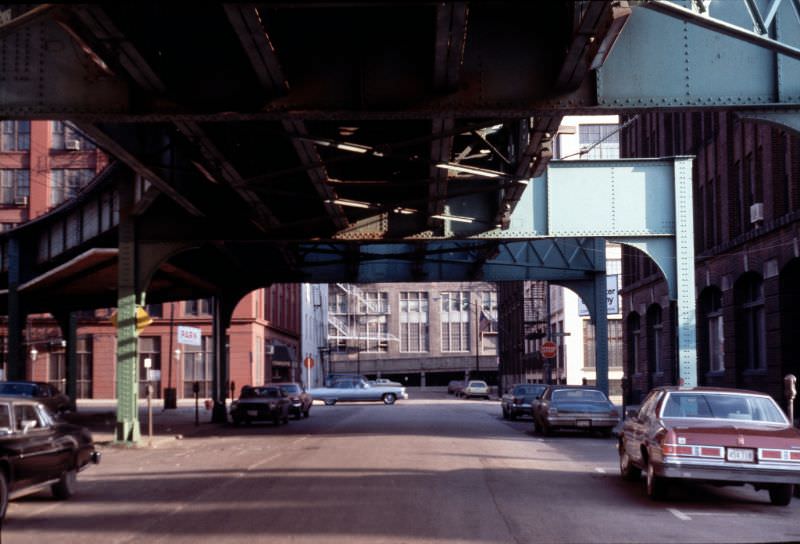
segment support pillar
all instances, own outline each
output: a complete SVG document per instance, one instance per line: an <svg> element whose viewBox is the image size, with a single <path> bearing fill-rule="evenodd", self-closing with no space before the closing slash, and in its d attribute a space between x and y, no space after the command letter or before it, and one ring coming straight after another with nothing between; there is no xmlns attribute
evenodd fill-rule
<svg viewBox="0 0 800 544"><path fill-rule="evenodd" d="M237 298L229 294L220 294L213 299L213 321L212 325L213 333L212 340L214 348L212 395L213 404L212 423L224 423L228 422L226 401L229 387L229 371L228 352L226 344L226 332L229 326Z"/></svg>
<svg viewBox="0 0 800 544"><path fill-rule="evenodd" d="M679 385L693 387L697 385L696 322L695 269L693 223L692 177L692 160L688 158L676 158L674 164L674 181L676 238L675 242L676 252L677 322Z"/></svg>
<svg viewBox="0 0 800 544"><path fill-rule="evenodd" d="M77 387L77 315L74 311L55 316L61 330L62 336L66 341L65 358L66 356L66 388L64 392L74 401L78 396Z"/></svg>
<svg viewBox="0 0 800 544"><path fill-rule="evenodd" d="M136 310L137 296L136 273L135 220L130 214L133 206L133 179L128 183L119 183L119 199L120 211L119 228L117 331L117 369L116 376L117 418L115 442L126 445L137 445L141 439L138 415L138 381L137 377L138 345L136 326Z"/></svg>
<svg viewBox="0 0 800 544"><path fill-rule="evenodd" d="M592 314L595 327L595 360L596 386L608 396L609 391L608 372L608 331L607 308L607 275L605 269L605 262L606 240L598 239L595 245L596 257L596 268L602 271L593 273L593 291L592 300L594 308Z"/></svg>
<svg viewBox="0 0 800 544"><path fill-rule="evenodd" d="M18 289L21 280L20 243L15 237L8 240L8 276L9 280L8 295L8 358L5 378L9 380L24 380L28 354L23 336L27 317L22 304Z"/></svg>

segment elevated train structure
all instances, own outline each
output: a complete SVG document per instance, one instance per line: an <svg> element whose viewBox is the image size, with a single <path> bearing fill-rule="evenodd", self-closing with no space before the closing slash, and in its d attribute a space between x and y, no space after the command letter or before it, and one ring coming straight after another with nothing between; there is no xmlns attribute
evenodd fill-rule
<svg viewBox="0 0 800 544"><path fill-rule="evenodd" d="M797 130L800 126L800 27L797 1L559 1L540 2L268 2L257 4L50 4L6 7L0 23L0 117L68 120L117 160L74 200L0 237L0 312L8 315L9 376L18 376L24 366L22 331L27 313L50 312L59 320L68 340L68 367L74 369L74 311L118 306L117 390L119 442L138 442L135 305L214 295L215 420L225 420L226 374L224 335L235 302L249 290L275 282L340 282L543 279L572 288L583 297L596 323L598 384L607 389L604 240L636 245L659 263L677 303L680 377L687 385L696 381L691 172L691 158L551 163L553 137L563 115L602 113L629 115L656 109L723 109Z"/></svg>

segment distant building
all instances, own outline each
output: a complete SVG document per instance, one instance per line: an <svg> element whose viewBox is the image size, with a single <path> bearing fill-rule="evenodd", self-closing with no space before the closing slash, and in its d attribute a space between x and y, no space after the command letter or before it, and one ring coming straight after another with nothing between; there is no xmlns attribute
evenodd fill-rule
<svg viewBox="0 0 800 544"><path fill-rule="evenodd" d="M109 158L68 123L57 121L0 120L0 230L8 230L45 213L72 198L109 164ZM227 340L231 385L236 386L273 380L299 380L301 371L302 355L300 343L301 326L300 285L280 284L251 292L241 300L235 309ZM177 398L192 397L192 385L197 381L201 397L210 396L212 379L211 299L202 299L147 306L147 310L155 321L139 334L139 362L140 396L149 378L144 361L149 359L157 397L161 397L165 387L175 388ZM110 320L112 309L81 312L78 317L77 345L78 365L76 380L79 398L115 398L116 332ZM27 359L26 377L46 381L63 389L67 378L65 341L55 320L50 315L31 315L28 319L25 336ZM201 329L201 346L179 345L175 334L176 326L189 326ZM0 369L5 377L7 354L5 318L0 318Z"/></svg>
<svg viewBox="0 0 800 544"><path fill-rule="evenodd" d="M323 374L322 367L324 359L328 352L327 340L328 290L328 284L301 284L301 317L302 321L301 352L303 363L300 379L308 387L320 386L323 382Z"/></svg>
<svg viewBox="0 0 800 544"><path fill-rule="evenodd" d="M449 381L468 377L484 379L496 385L498 363L497 292L494 283L478 282L331 284L329 290L328 325L329 359L325 373L355 372L370 377L387 377L410 386L446 386Z"/></svg>

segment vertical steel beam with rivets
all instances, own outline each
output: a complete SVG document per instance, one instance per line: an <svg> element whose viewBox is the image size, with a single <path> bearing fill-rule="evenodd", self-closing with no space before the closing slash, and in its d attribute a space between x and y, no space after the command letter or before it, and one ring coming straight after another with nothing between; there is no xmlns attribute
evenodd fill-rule
<svg viewBox="0 0 800 544"><path fill-rule="evenodd" d="M138 346L136 326L136 298L137 294L136 275L135 221L130 212L134 204L133 179L128 183L119 183L119 224L117 328L117 373L116 377L117 399L117 421L115 442L127 445L136 445L141 440L138 416L137 350Z"/></svg>
<svg viewBox="0 0 800 544"><path fill-rule="evenodd" d="M595 364L596 386L608 395L609 391L608 370L608 334L607 301L607 275L605 269L605 256L606 246L605 239L598 238L595 245L596 257L596 266L599 271L593 273L593 301L594 311L592 317L595 328Z"/></svg>
<svg viewBox="0 0 800 544"><path fill-rule="evenodd" d="M677 325L679 384L690 387L697 385L696 320L695 272L694 251L692 183L692 158L680 157L674 160L675 229L676 272L677 294Z"/></svg>

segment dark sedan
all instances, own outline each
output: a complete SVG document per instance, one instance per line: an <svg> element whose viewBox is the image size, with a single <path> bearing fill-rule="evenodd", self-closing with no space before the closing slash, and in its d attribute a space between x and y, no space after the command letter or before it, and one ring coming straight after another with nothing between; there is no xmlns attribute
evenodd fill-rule
<svg viewBox="0 0 800 544"><path fill-rule="evenodd" d="M612 436L613 428L619 423L620 418L618 410L610 401L603 391L592 387L582 386L556 385L550 385L532 405L532 414L534 422L534 430L543 434L550 434L553 430L566 429L574 429L586 431L599 431L605 436Z"/></svg>
<svg viewBox="0 0 800 544"><path fill-rule="evenodd" d="M513 420L522 415L530 416L533 401L539 397L543 393L547 386L546 384L518 384L511 387L503 396L501 400L502 413L504 418Z"/></svg>
<svg viewBox="0 0 800 544"><path fill-rule="evenodd" d="M50 487L55 498L66 499L75 494L77 474L91 463L98 463L101 455L95 451L91 433L85 428L55 420L47 408L34 400L18 397L0 396L0 520L5 516L9 500Z"/></svg>
<svg viewBox="0 0 800 544"><path fill-rule="evenodd" d="M277 386L288 396L290 403L290 413L294 415L298 420L302 417L309 417L311 407L313 403L313 398L305 389L301 384L294 382L281 383L272 384Z"/></svg>
<svg viewBox="0 0 800 544"><path fill-rule="evenodd" d="M75 411L75 404L74 400L54 386L46 382L24 381L5 381L0 383L0 395L28 397L47 406L51 412L57 414L69 411Z"/></svg>
<svg viewBox="0 0 800 544"><path fill-rule="evenodd" d="M663 387L652 390L638 411L633 411L626 420L619 441L620 469L622 478L636 480L646 471L646 494L654 499L665 498L670 482L693 480L721 485L751 484L756 489L767 489L772 504L787 505L792 500L793 486L800 484L800 431L793 427L775 401L768 395L757 392L732 389Z"/></svg>
<svg viewBox="0 0 800 544"><path fill-rule="evenodd" d="M289 412L291 403L288 396L276 385L270 386L243 386L238 400L231 402L230 414L234 425L259 421L270 421L277 426L283 423L287 423L289 419Z"/></svg>

